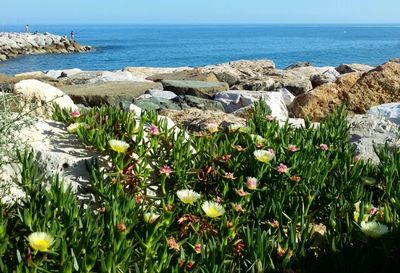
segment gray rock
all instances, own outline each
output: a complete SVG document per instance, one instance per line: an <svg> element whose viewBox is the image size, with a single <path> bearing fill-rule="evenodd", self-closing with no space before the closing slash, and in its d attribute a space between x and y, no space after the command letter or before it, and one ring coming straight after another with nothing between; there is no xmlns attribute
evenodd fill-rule
<svg viewBox="0 0 400 273"><path fill-rule="evenodd" d="M167 80L162 82L164 89L169 90L179 95L191 95L208 99L212 98L217 92L224 91L228 90L228 86L226 83L218 82L213 82L191 81L183 81Z"/></svg>
<svg viewBox="0 0 400 273"><path fill-rule="evenodd" d="M361 64L340 64L336 69L340 74L344 74L354 72L366 72L371 70L375 68L374 67L369 65Z"/></svg>
<svg viewBox="0 0 400 273"><path fill-rule="evenodd" d="M12 93L14 90L14 84L10 83L0 83L0 92L8 93Z"/></svg>
<svg viewBox="0 0 400 273"><path fill-rule="evenodd" d="M389 147L400 146L400 142L399 133L400 127L393 123L383 118L366 114L368 115L357 115L348 117L348 121L350 126L350 142L355 146L356 152L364 161L370 160L374 163L379 163L379 159L374 151L374 145L383 145L388 144Z"/></svg>
<svg viewBox="0 0 400 273"><path fill-rule="evenodd" d="M334 82L337 80L337 76L332 73L326 72L322 74L316 74L310 77L312 78L310 79L314 88L321 85L328 83Z"/></svg>
<svg viewBox="0 0 400 273"><path fill-rule="evenodd" d="M183 109L187 108L192 107L204 110L219 111L224 111L224 108L221 102L202 98L197 97L189 95L185 95L183 96L179 96L173 99L173 101L178 103L182 108Z"/></svg>
<svg viewBox="0 0 400 273"><path fill-rule="evenodd" d="M398 125L400 125L400 104L399 102L397 103L392 103L382 104L371 108L366 112L369 114L385 118L394 123Z"/></svg>
<svg viewBox="0 0 400 273"><path fill-rule="evenodd" d="M81 69L75 68L74 69L56 70L50 70L45 73L46 76L54 79L60 78L63 73L64 78L65 77L69 77L76 74L83 72Z"/></svg>
<svg viewBox="0 0 400 273"><path fill-rule="evenodd" d="M69 95L75 103L79 103L91 107L105 105L111 105L120 106L125 104L130 105L134 99L144 94L147 90L154 89L158 89L162 88L161 84L150 82L140 82L129 81L125 82L111 82L94 84L74 85L61 86L60 89Z"/></svg>
<svg viewBox="0 0 400 273"><path fill-rule="evenodd" d="M296 68L307 67L311 67L313 66L312 63L308 62L297 62L299 63L292 64L285 68L285 70L295 69Z"/></svg>
<svg viewBox="0 0 400 273"><path fill-rule="evenodd" d="M152 89L147 91L146 90L146 94L148 94L152 96L153 97L161 98L166 99L173 99L178 96L174 93L170 91L164 90Z"/></svg>
<svg viewBox="0 0 400 273"><path fill-rule="evenodd" d="M168 99L153 97L149 97L151 98L147 98L136 100L135 100L133 104L144 110L149 110L149 109L158 111L162 109L181 110L182 110L182 106Z"/></svg>

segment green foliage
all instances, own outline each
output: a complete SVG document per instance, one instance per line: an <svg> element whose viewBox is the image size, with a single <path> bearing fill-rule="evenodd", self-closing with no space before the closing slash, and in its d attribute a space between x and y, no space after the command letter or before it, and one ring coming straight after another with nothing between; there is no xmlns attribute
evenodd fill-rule
<svg viewBox="0 0 400 273"><path fill-rule="evenodd" d="M219 132L190 135L183 131L177 132L153 112L147 113L137 121L133 115L112 107L100 108L83 111L79 117L72 118L68 112L56 108L54 118L68 124L82 123L75 133L88 145L102 152L109 164L104 164L104 159L87 164L91 174L91 191L96 198L95 204L83 205L76 200L70 188L66 188L57 176L52 178L48 191L30 153L19 155L22 166L22 187L26 193L25 201L10 208L0 208L0 272L261 272L382 272L398 263L400 196L399 178L400 150L376 149L382 162L377 166L354 160L352 147L347 140L348 128L344 107L329 117L316 129L308 122L305 128L292 128L287 124L280 127L276 121L264 117L269 113L262 102L256 104L246 127ZM25 238L35 231L43 231L52 235L56 240L48 253L34 252ZM377 239L366 237L360 227L362 221L382 223L389 227L389 233ZM225 210L224 214L215 218L207 217L202 207L203 201L219 201ZM191 189L201 194L201 198L191 205L182 202L175 192L184 189ZM258 162L254 155L255 150L273 150L276 156L268 163ZM108 141L113 139L124 140L130 146L123 152L118 152L109 145ZM257 178L257 187L253 189L246 184L248 177Z"/></svg>

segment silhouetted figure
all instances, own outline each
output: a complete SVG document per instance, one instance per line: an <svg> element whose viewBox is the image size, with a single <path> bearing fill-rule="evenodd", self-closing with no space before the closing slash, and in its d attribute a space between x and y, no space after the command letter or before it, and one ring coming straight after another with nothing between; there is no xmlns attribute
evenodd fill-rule
<svg viewBox="0 0 400 273"><path fill-rule="evenodd" d="M75 31L71 31L70 35L70 39L73 40L74 40L75 33L73 32Z"/></svg>
<svg viewBox="0 0 400 273"><path fill-rule="evenodd" d="M25 32L27 33L31 32L29 30L29 26L27 23L25 26Z"/></svg>

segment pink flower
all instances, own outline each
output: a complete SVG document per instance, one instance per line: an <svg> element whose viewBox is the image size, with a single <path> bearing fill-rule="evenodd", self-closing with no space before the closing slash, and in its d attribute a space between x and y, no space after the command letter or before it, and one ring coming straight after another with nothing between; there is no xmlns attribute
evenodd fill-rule
<svg viewBox="0 0 400 273"><path fill-rule="evenodd" d="M162 174L168 176L169 176L172 171L171 167L167 165L166 165L160 168L160 174Z"/></svg>
<svg viewBox="0 0 400 273"><path fill-rule="evenodd" d="M224 176L225 179L232 180L236 179L236 177L234 177L234 174L230 172L226 172Z"/></svg>
<svg viewBox="0 0 400 273"><path fill-rule="evenodd" d="M272 115L268 115L264 118L268 121L272 121L276 119L272 116Z"/></svg>
<svg viewBox="0 0 400 273"><path fill-rule="evenodd" d="M246 187L250 190L255 190L257 187L257 179L253 177L247 177L246 182Z"/></svg>
<svg viewBox="0 0 400 273"><path fill-rule="evenodd" d="M250 194L242 189L235 189L235 191L239 196L244 197Z"/></svg>
<svg viewBox="0 0 400 273"><path fill-rule="evenodd" d="M199 243L197 243L194 248L195 252L198 254L200 254L202 249L202 245Z"/></svg>
<svg viewBox="0 0 400 273"><path fill-rule="evenodd" d="M76 118L80 117L81 114L80 114L79 110L76 110L71 112L71 116L74 118Z"/></svg>
<svg viewBox="0 0 400 273"><path fill-rule="evenodd" d="M275 153L274 149L270 148L268 148L267 151L272 154L275 155Z"/></svg>
<svg viewBox="0 0 400 273"><path fill-rule="evenodd" d="M289 169L288 168L287 166L281 163L277 168L276 166L276 170L280 173L287 173Z"/></svg>
<svg viewBox="0 0 400 273"><path fill-rule="evenodd" d="M218 196L214 197L213 201L217 202L218 203L222 203L224 201L223 198L222 198Z"/></svg>
<svg viewBox="0 0 400 273"><path fill-rule="evenodd" d="M327 151L329 148L327 144L320 144L320 149L324 151Z"/></svg>
<svg viewBox="0 0 400 273"><path fill-rule="evenodd" d="M300 150L296 145L290 144L288 146L288 150L292 152L296 152Z"/></svg>
<svg viewBox="0 0 400 273"><path fill-rule="evenodd" d="M147 130L149 134L154 136L159 134L160 133L159 128L155 125L151 124L153 125L150 125L147 129Z"/></svg>
<svg viewBox="0 0 400 273"><path fill-rule="evenodd" d="M235 204L237 203L233 204L233 207L236 212L243 212L246 211L242 208L241 204Z"/></svg>
<svg viewBox="0 0 400 273"><path fill-rule="evenodd" d="M378 208L374 207L372 207L369 212L370 215L374 215L378 212Z"/></svg>
<svg viewBox="0 0 400 273"><path fill-rule="evenodd" d="M354 162L358 162L362 160L361 156L362 155L358 154L354 156L353 159Z"/></svg>
<svg viewBox="0 0 400 273"><path fill-rule="evenodd" d="M296 175L292 176L291 175L291 179L290 177L291 181L298 183L299 181L300 183L301 177L299 176L294 176Z"/></svg>
<svg viewBox="0 0 400 273"><path fill-rule="evenodd" d="M278 228L279 226L279 221L275 220L274 220L270 222L271 227L274 228Z"/></svg>

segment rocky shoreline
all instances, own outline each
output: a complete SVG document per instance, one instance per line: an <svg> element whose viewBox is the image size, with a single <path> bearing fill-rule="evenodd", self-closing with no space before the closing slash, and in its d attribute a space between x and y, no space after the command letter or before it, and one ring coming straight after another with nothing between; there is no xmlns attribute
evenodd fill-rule
<svg viewBox="0 0 400 273"><path fill-rule="evenodd" d="M33 54L56 53L88 52L93 49L89 46L79 45L76 41L57 35L49 33L38 33L34 34L28 33L4 32L0 32L0 61L4 61L8 59L13 58L19 55Z"/></svg>

